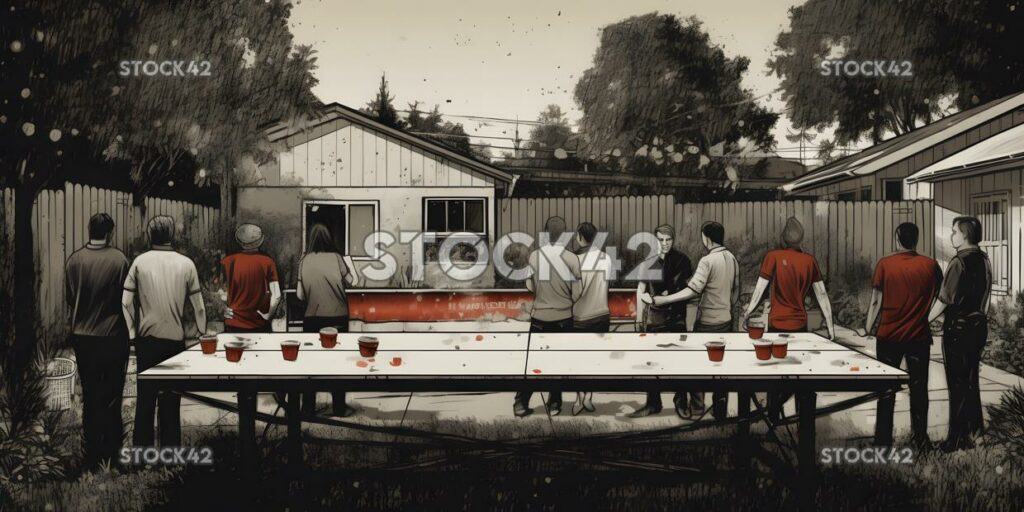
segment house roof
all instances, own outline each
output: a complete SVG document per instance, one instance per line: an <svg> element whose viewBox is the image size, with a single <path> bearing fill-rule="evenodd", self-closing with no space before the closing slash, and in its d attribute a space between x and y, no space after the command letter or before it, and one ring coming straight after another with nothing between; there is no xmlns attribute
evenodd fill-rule
<svg viewBox="0 0 1024 512"><path fill-rule="evenodd" d="M965 111L959 112L873 146L862 151L817 169L782 186L783 192L790 193L854 177L870 175L928 148L934 146L1002 115L1024 106L1024 92L1004 97Z"/></svg>
<svg viewBox="0 0 1024 512"><path fill-rule="evenodd" d="M923 169L907 178L907 183L940 181L999 171L1008 167L1019 166L1024 160L1024 125L1019 125L991 137L937 162Z"/></svg>
<svg viewBox="0 0 1024 512"><path fill-rule="evenodd" d="M320 108L317 117L295 122L277 122L267 125L264 130L270 142L276 142L301 133L311 133L317 128L337 120L342 119L376 130L425 151L442 156L502 182L509 183L514 182L514 176L490 164L461 154L439 143L383 124L361 112L339 103L331 103Z"/></svg>

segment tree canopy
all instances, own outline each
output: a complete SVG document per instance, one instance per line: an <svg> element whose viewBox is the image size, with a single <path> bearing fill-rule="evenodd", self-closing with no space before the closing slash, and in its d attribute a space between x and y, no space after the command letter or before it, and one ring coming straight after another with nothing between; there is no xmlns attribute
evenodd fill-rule
<svg viewBox="0 0 1024 512"><path fill-rule="evenodd" d="M537 157L562 159L566 158L570 150L575 150L577 141L574 137L568 118L559 105L550 104L538 116L537 120L540 124L533 127L529 133L530 140L525 147L530 150L532 155ZM572 145L569 140L573 140Z"/></svg>
<svg viewBox="0 0 1024 512"><path fill-rule="evenodd" d="M365 105L363 112L375 118L381 123L392 128L405 129L408 125L399 115L393 104L394 98L390 91L386 76L382 74L378 91L375 97Z"/></svg>
<svg viewBox="0 0 1024 512"><path fill-rule="evenodd" d="M709 163L709 149L719 143L732 144L745 137L762 149L770 149L775 142L771 132L778 116L756 104L752 93L740 85L750 61L744 57L728 58L722 50L711 43L699 20L693 17L682 21L674 16L653 13L626 19L603 28L592 67L584 72L575 88L575 98L583 113L579 126L582 157L616 159L629 168L628 159L634 155L657 164L702 168Z"/></svg>

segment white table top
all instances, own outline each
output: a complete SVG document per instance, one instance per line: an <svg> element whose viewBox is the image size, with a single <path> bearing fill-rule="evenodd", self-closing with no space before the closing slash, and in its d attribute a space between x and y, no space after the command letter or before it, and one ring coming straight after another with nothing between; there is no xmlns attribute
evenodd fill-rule
<svg viewBox="0 0 1024 512"><path fill-rule="evenodd" d="M688 333L686 341L679 340L679 334L649 334L627 333L587 334L495 333L474 333L371 333L380 340L380 348L372 361L359 355L355 338L369 333L341 333L336 348L322 349L317 334L280 333L264 335L239 335L251 339L238 364L224 359L223 342L237 335L222 335L216 354L203 355L197 345L140 374L140 378L177 379L201 378L221 380L275 378L304 379L354 378L359 379L416 377L442 380L453 378L523 378L532 379L565 378L710 379L882 379L906 376L905 372L883 364L870 357L813 334L790 334L788 358L757 361L751 341L745 333L707 334ZM703 342L721 339L726 342L725 361L714 363L709 360ZM301 342L298 361L284 361L279 341L292 338ZM767 340L779 339L779 334L766 334ZM401 365L391 364L394 357L401 357Z"/></svg>
<svg viewBox="0 0 1024 512"><path fill-rule="evenodd" d="M246 350L267 351L280 351L280 342L284 340L293 340L301 342L301 350L316 351L357 350L359 336L372 336L379 339L379 350L526 350L529 342L529 333L517 332L445 333L441 332L352 332L338 334L337 345L333 348L323 348L319 340L319 334L315 333L230 334L218 334L217 352L223 352L227 341L242 340L248 343ZM188 349L188 351L202 351L198 343Z"/></svg>
<svg viewBox="0 0 1024 512"><path fill-rule="evenodd" d="M530 350L584 350L617 351L628 350L683 351L706 351L704 343L711 341L724 341L727 351L754 350L753 342L746 333L530 333ZM788 350L837 351L849 350L848 348L813 333L765 333L763 341L788 341Z"/></svg>

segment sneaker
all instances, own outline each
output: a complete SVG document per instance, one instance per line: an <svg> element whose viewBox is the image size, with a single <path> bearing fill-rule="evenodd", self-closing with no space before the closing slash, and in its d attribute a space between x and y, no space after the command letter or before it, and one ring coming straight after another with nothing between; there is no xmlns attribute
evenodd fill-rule
<svg viewBox="0 0 1024 512"><path fill-rule="evenodd" d="M571 411L573 416L577 416L586 409L584 402L584 393L577 393L577 397L572 407Z"/></svg>
<svg viewBox="0 0 1024 512"><path fill-rule="evenodd" d="M550 402L547 404L548 414L551 416L558 416L561 412L562 402Z"/></svg>
<svg viewBox="0 0 1024 512"><path fill-rule="evenodd" d="M517 417L524 417L529 415L535 412L525 404L518 402L514 402L514 415Z"/></svg>
<svg viewBox="0 0 1024 512"><path fill-rule="evenodd" d="M596 408L593 403L592 399L593 393L588 391L584 396L583 401L583 407L589 412L596 412Z"/></svg>
<svg viewBox="0 0 1024 512"><path fill-rule="evenodd" d="M641 408L628 415L631 418L641 418L649 416L659 414L662 410L662 406L655 407L648 405L646 405Z"/></svg>
<svg viewBox="0 0 1024 512"><path fill-rule="evenodd" d="M338 417L342 417L342 418L351 416L358 412L357 409L352 407L347 404L340 410L336 409L332 410L332 416Z"/></svg>

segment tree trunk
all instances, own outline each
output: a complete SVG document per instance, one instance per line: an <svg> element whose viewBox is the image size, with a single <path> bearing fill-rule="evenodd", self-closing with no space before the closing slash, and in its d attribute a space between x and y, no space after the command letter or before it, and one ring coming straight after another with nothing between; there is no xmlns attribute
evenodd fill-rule
<svg viewBox="0 0 1024 512"><path fill-rule="evenodd" d="M233 159L229 157L224 157L224 167L221 180L220 197L220 212L221 224L220 229L221 243L225 253L230 252L232 245L235 225L234 196L233 191L234 185L233 172Z"/></svg>
<svg viewBox="0 0 1024 512"><path fill-rule="evenodd" d="M14 252L14 341L9 354L7 379L9 398L20 399L23 391L21 384L25 382L24 376L33 362L37 351L36 326L36 272L34 256L34 235L31 222L34 204L39 188L33 184L19 184L15 189ZM20 422L28 418L14 418L12 410L12 425L16 420ZM22 410L18 406L13 410Z"/></svg>

